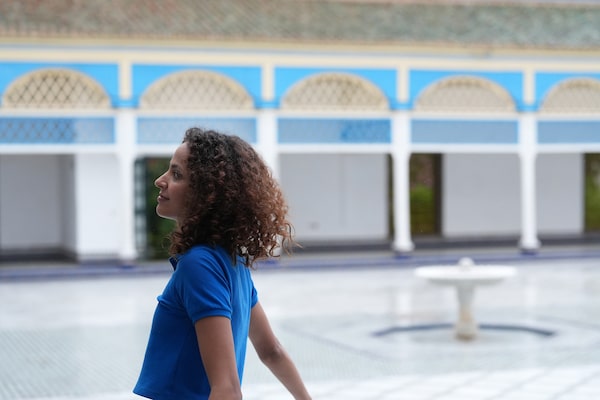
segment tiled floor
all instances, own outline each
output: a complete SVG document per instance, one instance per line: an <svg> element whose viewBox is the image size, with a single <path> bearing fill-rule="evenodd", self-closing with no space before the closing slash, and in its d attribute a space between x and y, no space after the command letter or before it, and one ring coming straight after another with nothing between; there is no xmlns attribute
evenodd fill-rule
<svg viewBox="0 0 600 400"><path fill-rule="evenodd" d="M475 314L482 327L476 340L468 342L455 340L452 330L457 308L455 291L414 278L414 266L420 265L419 259L407 262L385 254L353 256L305 256L258 270L253 274L260 297L282 342L293 356L315 400L455 399L468 400L500 399L507 400L600 400L600 254L587 257L571 252L572 257L505 257L501 263L517 267L518 275L500 284L477 289L475 297ZM49 279L35 279L35 275L0 274L0 400L32 399L39 400L115 400L136 399L130 392L140 367L156 297L169 277L166 264L146 266L153 273L123 272L84 274L64 272ZM246 399L274 400L291 398L261 364L250 347L243 387Z"/></svg>

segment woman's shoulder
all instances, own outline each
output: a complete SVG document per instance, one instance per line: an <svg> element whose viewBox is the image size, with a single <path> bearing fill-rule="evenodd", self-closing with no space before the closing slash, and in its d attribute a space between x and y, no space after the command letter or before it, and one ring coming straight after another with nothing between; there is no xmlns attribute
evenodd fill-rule
<svg viewBox="0 0 600 400"><path fill-rule="evenodd" d="M230 264L229 257L224 249L219 246L199 245L195 245L184 253L177 257L177 264L181 266L202 264L205 265L224 265Z"/></svg>
<svg viewBox="0 0 600 400"><path fill-rule="evenodd" d="M212 246L205 244L197 244L199 245L195 245L182 254L183 257L188 256L214 255L219 252L219 247L217 246Z"/></svg>

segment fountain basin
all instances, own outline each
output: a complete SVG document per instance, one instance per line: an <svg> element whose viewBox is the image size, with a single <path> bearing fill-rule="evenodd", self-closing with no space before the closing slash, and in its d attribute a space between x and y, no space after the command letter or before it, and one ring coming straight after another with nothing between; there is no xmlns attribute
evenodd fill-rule
<svg viewBox="0 0 600 400"><path fill-rule="evenodd" d="M471 258L462 258L457 265L445 265L421 267L415 269L415 276L425 279L434 284L452 286L456 288L457 297L459 306L458 318L455 327L455 336L461 340L472 340L476 338L478 334L478 325L475 319L473 311L473 303L475 288L478 286L497 284L506 279L516 275L517 271L515 267L492 265L483 266L476 266Z"/></svg>
<svg viewBox="0 0 600 400"><path fill-rule="evenodd" d="M473 266L466 270L462 267L458 266L432 266L428 267L418 267L415 272L416 276L426 279L433 283L445 285L471 284L484 285L496 284L503 280L516 275L516 268L505 266Z"/></svg>

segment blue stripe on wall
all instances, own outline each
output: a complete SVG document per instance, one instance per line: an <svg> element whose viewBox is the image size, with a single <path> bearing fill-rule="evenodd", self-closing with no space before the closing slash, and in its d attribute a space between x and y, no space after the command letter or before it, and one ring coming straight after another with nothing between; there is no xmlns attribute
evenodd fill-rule
<svg viewBox="0 0 600 400"><path fill-rule="evenodd" d="M111 144L115 142L115 127L113 118L33 118L26 117L22 118L0 118L0 144Z"/></svg>
<svg viewBox="0 0 600 400"><path fill-rule="evenodd" d="M183 118L143 117L138 119L138 131L137 144L177 144L182 142L185 131L191 127L197 127L215 130L227 134L236 135L248 142L253 144L257 142L257 133L256 122L254 118Z"/></svg>
<svg viewBox="0 0 600 400"><path fill-rule="evenodd" d="M538 122L538 143L545 144L565 144L596 143L600 143L600 120L592 121L542 121Z"/></svg>
<svg viewBox="0 0 600 400"><path fill-rule="evenodd" d="M411 124L411 142L417 144L430 144L434 143L443 144L516 144L518 141L518 125L517 121L487 121L443 120L413 120Z"/></svg>
<svg viewBox="0 0 600 400"><path fill-rule="evenodd" d="M389 120L385 119L310 119L280 118L278 122L279 131L278 138L279 143L285 144L328 143L391 143L391 124Z"/></svg>

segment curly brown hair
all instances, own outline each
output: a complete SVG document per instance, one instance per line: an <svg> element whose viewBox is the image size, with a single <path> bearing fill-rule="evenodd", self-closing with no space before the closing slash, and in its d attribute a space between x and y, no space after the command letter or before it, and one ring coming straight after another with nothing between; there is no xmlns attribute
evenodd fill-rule
<svg viewBox="0 0 600 400"><path fill-rule="evenodd" d="M267 166L251 145L236 136L195 127L187 130L183 140L189 146L189 156L187 162L191 190L186 201L186 213L182 224L170 234L171 244L169 250L172 255L184 253L197 243L223 247L232 257L241 256L245 266L252 267L256 260L276 256L276 248L282 248L287 252L295 242L292 237L293 228L287 217L288 208L281 189Z"/></svg>

